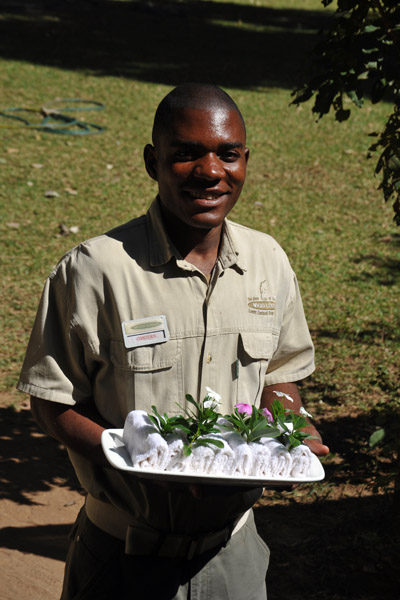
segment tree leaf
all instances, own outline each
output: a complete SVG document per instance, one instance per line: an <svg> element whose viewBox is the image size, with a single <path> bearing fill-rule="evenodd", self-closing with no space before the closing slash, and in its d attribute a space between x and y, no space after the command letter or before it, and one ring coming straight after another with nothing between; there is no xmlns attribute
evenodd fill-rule
<svg viewBox="0 0 400 600"><path fill-rule="evenodd" d="M350 117L351 112L350 109L338 109L335 114L335 117L338 122L342 122L346 120Z"/></svg>
<svg viewBox="0 0 400 600"><path fill-rule="evenodd" d="M385 436L385 429L381 428L372 433L369 439L369 444L370 448L373 448L383 440Z"/></svg>
<svg viewBox="0 0 400 600"><path fill-rule="evenodd" d="M371 24L365 25L364 32L369 33L375 32L381 29L379 28L381 27Z"/></svg>

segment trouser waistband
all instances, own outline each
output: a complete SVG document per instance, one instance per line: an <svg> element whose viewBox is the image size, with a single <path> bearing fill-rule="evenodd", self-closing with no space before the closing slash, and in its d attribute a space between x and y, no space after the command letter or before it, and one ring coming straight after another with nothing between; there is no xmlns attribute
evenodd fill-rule
<svg viewBox="0 0 400 600"><path fill-rule="evenodd" d="M93 524L112 536L125 541L125 554L147 556L151 555L156 556L174 558L184 558L188 559L212 549L224 546L227 542L244 524L247 520L250 510L229 525L220 530L194 536L163 533L141 524L132 524L127 514L111 505L95 498L89 494L86 499L85 507L87 516Z"/></svg>

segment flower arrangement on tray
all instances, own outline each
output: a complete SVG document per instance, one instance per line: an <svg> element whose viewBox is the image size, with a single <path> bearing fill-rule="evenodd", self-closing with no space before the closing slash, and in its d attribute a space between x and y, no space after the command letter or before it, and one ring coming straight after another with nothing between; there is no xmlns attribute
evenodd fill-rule
<svg viewBox="0 0 400 600"><path fill-rule="evenodd" d="M300 415L284 406L279 398L285 397L290 401L294 401L290 396L279 391L274 392L277 397L273 402L270 410L243 403L235 404L232 414L222 415L219 411L221 398L219 394L207 387L207 395L198 403L190 394L186 394L187 408L178 404L182 414L169 416L165 413L161 414L153 404L151 414L141 410L130 411L126 419L123 434L123 439L132 461L133 466L167 471L236 476L253 476L270 478L307 476L312 466L312 453L303 442L312 436L301 430L307 425L306 416L311 417L303 408Z"/></svg>

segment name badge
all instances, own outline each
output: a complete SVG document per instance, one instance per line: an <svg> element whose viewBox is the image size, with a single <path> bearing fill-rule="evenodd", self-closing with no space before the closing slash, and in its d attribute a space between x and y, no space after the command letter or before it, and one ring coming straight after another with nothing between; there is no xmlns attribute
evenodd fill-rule
<svg viewBox="0 0 400 600"><path fill-rule="evenodd" d="M123 322L121 323L125 347L130 348L165 342L169 340L169 333L165 316L162 315Z"/></svg>

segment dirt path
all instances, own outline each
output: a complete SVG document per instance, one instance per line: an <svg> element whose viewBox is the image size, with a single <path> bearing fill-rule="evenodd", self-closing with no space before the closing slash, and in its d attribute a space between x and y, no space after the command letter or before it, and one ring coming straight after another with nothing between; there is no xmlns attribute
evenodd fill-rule
<svg viewBox="0 0 400 600"><path fill-rule="evenodd" d="M32 419L29 410L16 411L7 407L7 398L0 398L0 449L1 453L0 476L0 600L55 600L59 598L69 531L83 500L65 452L57 443L40 433Z"/></svg>
<svg viewBox="0 0 400 600"><path fill-rule="evenodd" d="M33 505L20 505L10 500L1 500L0 531L1 548L0 555L0 570L2 574L0 581L0 600L55 600L59 598L63 572L67 535L82 500L79 493L61 487L53 487L48 491L30 495Z"/></svg>

